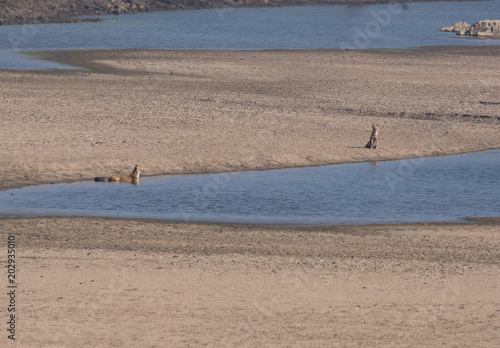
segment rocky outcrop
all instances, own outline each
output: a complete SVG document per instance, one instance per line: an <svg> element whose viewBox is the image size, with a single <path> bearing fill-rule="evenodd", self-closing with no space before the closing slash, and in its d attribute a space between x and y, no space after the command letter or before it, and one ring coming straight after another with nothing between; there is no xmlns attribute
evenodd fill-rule
<svg viewBox="0 0 500 348"><path fill-rule="evenodd" d="M456 35L465 35L465 31L469 29L470 27L470 25L466 22L458 21L460 22L457 22L451 26L446 27L439 29L439 31L448 32L452 32L459 33Z"/></svg>
<svg viewBox="0 0 500 348"><path fill-rule="evenodd" d="M451 26L442 28L438 31L454 32L458 35L473 36L483 37L500 36L500 20L482 20L484 21L479 21L469 26L466 22L458 22Z"/></svg>
<svg viewBox="0 0 500 348"><path fill-rule="evenodd" d="M477 36L491 36L500 35L500 20L486 20L478 22L471 25L470 29L464 35Z"/></svg>

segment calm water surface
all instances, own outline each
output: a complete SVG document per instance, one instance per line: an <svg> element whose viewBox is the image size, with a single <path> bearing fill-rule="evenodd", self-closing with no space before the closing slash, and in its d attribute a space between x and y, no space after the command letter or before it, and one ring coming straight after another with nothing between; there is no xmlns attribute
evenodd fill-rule
<svg viewBox="0 0 500 348"><path fill-rule="evenodd" d="M0 191L0 216L22 216L67 215L141 218L174 221L205 222L256 223L274 225L310 226L340 224L393 223L427 222L436 221L449 222L460 221L465 217L500 217L500 150L490 150L471 154L373 163L345 164L317 167L205 175L171 176L141 179L141 185L86 182L56 185L45 185Z"/></svg>
<svg viewBox="0 0 500 348"><path fill-rule="evenodd" d="M390 162L347 164L321 167L211 175L173 176L142 179L140 185L86 182L60 185L44 185L0 192L0 216L71 215L143 218L178 221L230 222L299 225L316 225L437 221L458 221L465 217L500 216L500 150L494 150L473 154ZM46 69L63 67L54 63L36 61L14 53L30 50L141 48L166 49L224 50L364 48L401 48L434 45L499 45L499 40L460 39L455 34L436 32L438 28L463 20L470 23L485 19L495 19L500 12L500 0L483 2L457 2L412 3L403 5L342 6L317 6L251 9L221 9L148 13L107 17L105 22L91 23L0 26L0 68L15 69Z"/></svg>
<svg viewBox="0 0 500 348"><path fill-rule="evenodd" d="M12 53L27 50L49 50L94 48L103 49L126 48L216 50L261 50L265 49L400 48L434 45L498 45L500 41L459 38L452 33L436 32L439 28L450 25L460 20L470 23L485 19L496 19L500 13L500 0L479 2L442 2L355 6L312 6L298 7L219 9L162 12L115 16L102 16L110 20L96 23L55 24L0 26L0 68L15 69L47 69L64 67L54 63L42 62Z"/></svg>

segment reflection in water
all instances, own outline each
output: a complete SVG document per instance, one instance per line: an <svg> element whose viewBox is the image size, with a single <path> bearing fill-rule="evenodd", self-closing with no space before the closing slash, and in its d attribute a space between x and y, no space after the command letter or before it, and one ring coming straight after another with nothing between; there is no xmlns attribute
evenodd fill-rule
<svg viewBox="0 0 500 348"><path fill-rule="evenodd" d="M152 219L193 222L192 221L297 225L313 225L457 221L465 217L500 217L500 180L499 171L500 149L475 153L452 156L412 159L397 161L359 163L304 168L217 174L144 178L139 186L108 183L83 182L71 184L34 186L0 192L0 215L21 216L58 215L102 216Z"/></svg>

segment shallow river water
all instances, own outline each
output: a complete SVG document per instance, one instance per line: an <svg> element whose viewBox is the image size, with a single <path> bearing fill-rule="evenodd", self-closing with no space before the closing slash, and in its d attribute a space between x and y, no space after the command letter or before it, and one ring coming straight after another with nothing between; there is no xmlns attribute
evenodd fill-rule
<svg viewBox="0 0 500 348"><path fill-rule="evenodd" d="M80 182L71 184L43 185L0 191L0 216L45 216L49 215L68 216L97 216L139 218L173 221L196 222L252 223L271 225L312 226L339 224L396 223L427 222L459 222L465 217L500 217L500 149L460 155L391 161L332 165L328 166L204 175L169 176L142 178L140 185L93 182Z"/></svg>
<svg viewBox="0 0 500 348"><path fill-rule="evenodd" d="M44 185L0 191L0 216L82 215L156 219L168 221L253 223L306 226L341 224L459 221L465 217L500 216L500 149L470 154L387 162L348 164L319 167L209 175L169 176L142 179L140 185L85 182L57 185ZM307 6L301 7L220 9L148 13L105 17L105 21L88 23L0 26L0 69L35 69L68 68L57 64L30 59L17 53L30 50L141 48L215 50L408 48L431 45L499 45L500 41L458 38L455 34L436 32L440 28L462 20L471 23L500 15L500 0L480 2L439 2L360 6Z"/></svg>

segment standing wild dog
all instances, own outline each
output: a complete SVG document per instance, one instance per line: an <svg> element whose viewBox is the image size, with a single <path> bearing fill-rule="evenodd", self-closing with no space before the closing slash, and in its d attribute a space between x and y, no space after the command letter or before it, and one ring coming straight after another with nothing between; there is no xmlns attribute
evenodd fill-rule
<svg viewBox="0 0 500 348"><path fill-rule="evenodd" d="M98 182L106 182L129 183L138 184L139 182L139 177L142 172L143 174L143 170L141 170L137 164L131 174L127 175L113 175L109 177L95 177L95 181Z"/></svg>
<svg viewBox="0 0 500 348"><path fill-rule="evenodd" d="M367 143L365 147L367 148L371 148L376 149L378 144L378 137L379 125L377 124L372 124L372 128L373 128L369 142Z"/></svg>

